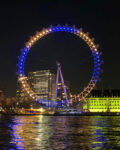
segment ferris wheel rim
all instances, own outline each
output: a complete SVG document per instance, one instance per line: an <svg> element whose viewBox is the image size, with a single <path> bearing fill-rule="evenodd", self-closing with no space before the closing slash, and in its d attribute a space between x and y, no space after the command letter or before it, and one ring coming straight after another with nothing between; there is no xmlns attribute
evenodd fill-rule
<svg viewBox="0 0 120 150"><path fill-rule="evenodd" d="M29 79L25 76L24 71L24 65L27 54L30 50L31 47L41 38L47 35L48 34L55 32L68 32L78 36L80 38L88 45L92 53L94 60L94 68L91 80L90 81L86 87L84 88L82 92L75 96L80 100L82 100L86 98L95 86L99 78L101 67L100 69L101 64L100 53L98 50L98 46L94 43L93 39L89 37L89 34L82 31L82 29L76 29L75 27L71 27L64 25L66 26L62 26L58 25L60 26L56 26L44 29L42 31L38 32L32 37L30 39L25 45L26 45L22 52L20 56L18 67L18 79L20 82L22 86L25 91L31 98L36 100L38 97L33 91L30 87L27 81Z"/></svg>

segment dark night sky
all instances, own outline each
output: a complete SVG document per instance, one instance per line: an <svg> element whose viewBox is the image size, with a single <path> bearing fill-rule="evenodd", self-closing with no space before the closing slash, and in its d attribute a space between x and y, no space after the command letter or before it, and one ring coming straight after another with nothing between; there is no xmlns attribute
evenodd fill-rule
<svg viewBox="0 0 120 150"><path fill-rule="evenodd" d="M98 0L78 1L73 0L65 1L54 0L44 1L37 0L33 1L25 1L21 0L16 2L8 1L10 2L5 1L0 4L0 70L0 88L2 88L8 96L14 96L16 89L16 77L18 56L20 55L20 49L24 48L24 44L28 41L30 36L34 35L36 31L40 31L43 27L47 28L50 25L55 25L59 24L63 25L67 23L70 26L74 25L78 28L82 27L84 32L89 32L91 37L95 37L95 42L100 45L99 49L102 51L103 55L102 57L104 61L103 69L104 71L101 77L99 82L96 87L106 89L110 88L115 89L120 89L120 41L120 13L119 4L109 0L103 1ZM92 73L92 56L90 51L86 44L82 40L75 36L67 33L54 33L49 35L42 39L33 47L28 55L25 66L25 70L26 74L30 71L42 69L44 68L47 69L51 68L55 71L56 68L55 63L56 60L60 61L62 65L62 69L64 76L65 80L69 81L73 89L82 89L86 85L90 78Z"/></svg>

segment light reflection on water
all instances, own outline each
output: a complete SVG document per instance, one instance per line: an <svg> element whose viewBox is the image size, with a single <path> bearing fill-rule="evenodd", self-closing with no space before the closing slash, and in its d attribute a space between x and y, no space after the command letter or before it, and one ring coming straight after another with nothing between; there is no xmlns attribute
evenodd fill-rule
<svg viewBox="0 0 120 150"><path fill-rule="evenodd" d="M118 116L112 117L108 116L78 116L74 117L66 116L0 116L0 150L4 149L7 150L9 149L14 150L25 150L68 150L77 150L81 149L86 150L100 150L120 149L120 117Z"/></svg>

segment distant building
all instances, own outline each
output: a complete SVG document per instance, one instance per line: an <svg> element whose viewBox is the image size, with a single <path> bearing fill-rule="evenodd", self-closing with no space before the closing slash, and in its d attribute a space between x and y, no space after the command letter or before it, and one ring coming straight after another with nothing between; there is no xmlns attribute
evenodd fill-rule
<svg viewBox="0 0 120 150"><path fill-rule="evenodd" d="M55 100L55 93L56 79L56 75L50 72L50 70L40 70L42 71L29 72L28 75L28 79L30 86L36 95L37 94L40 98L41 100L42 98L48 100Z"/></svg>
<svg viewBox="0 0 120 150"><path fill-rule="evenodd" d="M120 97L91 97L87 99L85 104L83 106L84 111L95 112L120 112Z"/></svg>
<svg viewBox="0 0 120 150"><path fill-rule="evenodd" d="M84 111L95 112L120 112L120 90L103 90L105 91L97 90L93 90L95 91L91 92L91 97L90 97L87 99L85 101L83 105L83 109Z"/></svg>

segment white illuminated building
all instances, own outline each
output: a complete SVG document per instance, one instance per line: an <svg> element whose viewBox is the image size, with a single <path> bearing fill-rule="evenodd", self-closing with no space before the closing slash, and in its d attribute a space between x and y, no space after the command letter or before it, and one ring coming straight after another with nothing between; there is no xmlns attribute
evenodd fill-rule
<svg viewBox="0 0 120 150"><path fill-rule="evenodd" d="M53 100L55 100L55 92L56 78L55 74L51 73L50 70L39 70L41 71L29 72L28 76L29 82L29 83L31 87L35 94L39 96L40 99Z"/></svg>

